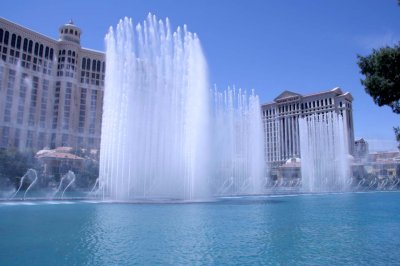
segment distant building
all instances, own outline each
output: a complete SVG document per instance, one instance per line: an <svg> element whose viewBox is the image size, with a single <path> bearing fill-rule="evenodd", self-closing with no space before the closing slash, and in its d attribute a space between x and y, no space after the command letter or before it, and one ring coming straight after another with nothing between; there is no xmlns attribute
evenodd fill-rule
<svg viewBox="0 0 400 266"><path fill-rule="evenodd" d="M354 132L352 108L352 97L350 93L345 93L339 88L335 88L330 90L308 95L303 95L289 91L285 91L275 98L273 102L262 105L262 111L265 141L265 157L267 162L272 168L277 167L285 163L288 159L301 157L298 119L308 115L335 112L343 116L345 134L347 137L349 145L348 150L351 155L354 151Z"/></svg>
<svg viewBox="0 0 400 266"><path fill-rule="evenodd" d="M286 186L290 184L290 182L295 181L297 180L296 184L299 184L301 176L301 160L298 158L292 158L287 160L284 164L280 165L277 170L277 179L280 180L286 181ZM285 182L279 182L284 184Z"/></svg>
<svg viewBox="0 0 400 266"><path fill-rule="evenodd" d="M367 158L369 151L369 147L367 141L366 141L362 138L360 139L355 141L354 148L354 156L356 160L362 160Z"/></svg>
<svg viewBox="0 0 400 266"><path fill-rule="evenodd" d="M80 42L82 31L71 21L59 28L60 39L55 40L9 21L0 18L0 147L38 150L47 147L69 146L76 147L99 148L101 129L101 119L105 73L105 57L104 53L87 49L81 47Z"/></svg>
<svg viewBox="0 0 400 266"><path fill-rule="evenodd" d="M85 159L72 153L73 149L70 147L59 147L52 150L41 150L36 153L36 157L43 167L43 174L46 176L51 176L55 174L64 173L64 174L69 170L74 169L72 170L78 171L82 169L83 163Z"/></svg>

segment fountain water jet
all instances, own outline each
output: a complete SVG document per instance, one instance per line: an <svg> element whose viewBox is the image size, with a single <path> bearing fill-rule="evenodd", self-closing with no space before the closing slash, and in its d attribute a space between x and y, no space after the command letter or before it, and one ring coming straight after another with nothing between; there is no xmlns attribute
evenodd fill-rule
<svg viewBox="0 0 400 266"><path fill-rule="evenodd" d="M301 169L303 190L309 192L326 192L345 191L349 189L348 179L350 179L349 168L348 142L344 128L342 117L334 112L324 114L315 114L299 119L300 146L301 148Z"/></svg>
<svg viewBox="0 0 400 266"><path fill-rule="evenodd" d="M213 143L216 166L215 167L218 171L215 176L213 186L217 188L216 195L223 195L257 194L262 192L265 183L264 174L263 137L262 124L259 100L253 90L249 97L245 91L227 88L229 89L222 92L214 91L215 98L214 143Z"/></svg>
<svg viewBox="0 0 400 266"><path fill-rule="evenodd" d="M76 178L75 174L71 171L67 171L69 172L66 174L69 178L70 181L65 188L62 193L61 198L61 200L64 196L64 194L69 187L74 183Z"/></svg>
<svg viewBox="0 0 400 266"><path fill-rule="evenodd" d="M213 104L208 85L207 66L197 35L187 31L186 26L172 33L168 21L157 21L156 17L150 14L145 22L134 28L131 20L127 18L121 20L116 29L110 28L106 38L106 73L101 142L99 186L101 190L103 199L118 201L132 201L153 199L194 200L208 200L212 195L229 194L245 194L258 193L262 186L264 174L263 144L261 113L258 97L253 93L248 97L239 90L238 94L230 90L220 94L216 92ZM224 118L234 119L226 128ZM230 170L220 170L228 165Z"/></svg>
<svg viewBox="0 0 400 266"><path fill-rule="evenodd" d="M187 31L186 26L182 29L178 28L176 32L171 32L168 19L164 22L149 14L147 20L134 29L131 19L126 18L120 22L115 30L111 28L106 37L106 65L107 63L103 112L100 164L100 184L104 198L119 201L155 198L194 200L209 198L208 179L211 175L209 164L209 100L206 62L197 36Z"/></svg>
<svg viewBox="0 0 400 266"><path fill-rule="evenodd" d="M26 178L31 179L32 179L30 184L26 190L25 191L23 197L24 200L26 196L26 194L33 186L37 181L38 179L37 173L35 169L29 168L26 173L21 177L20 184L17 190L10 198L11 199L15 198L15 197L18 193L22 187Z"/></svg>
<svg viewBox="0 0 400 266"><path fill-rule="evenodd" d="M60 198L62 198L65 192L70 185L74 182L76 178L74 172L73 172L69 170L68 172L61 177L59 185L55 193L54 192L54 197L56 197L59 192L61 192L62 187L64 182L65 179L68 183L64 188L62 193L61 194Z"/></svg>
<svg viewBox="0 0 400 266"><path fill-rule="evenodd" d="M97 178L90 192L91 193L95 192L100 189L99 184L99 178Z"/></svg>

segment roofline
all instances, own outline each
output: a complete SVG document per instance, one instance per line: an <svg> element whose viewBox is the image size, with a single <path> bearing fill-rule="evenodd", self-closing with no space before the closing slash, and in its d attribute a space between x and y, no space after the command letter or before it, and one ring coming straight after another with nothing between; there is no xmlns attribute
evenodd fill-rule
<svg viewBox="0 0 400 266"><path fill-rule="evenodd" d="M290 93L296 95L294 96L299 96L302 97L304 96L298 93L287 90L285 90L277 96L274 100L276 102L279 97L285 93ZM283 99L293 97L293 96L288 96L290 97L281 98Z"/></svg>
<svg viewBox="0 0 400 266"><path fill-rule="evenodd" d="M27 30L35 34L40 35L40 36L45 38L56 43L58 43L58 40L52 38L48 36L31 29L27 27L25 27L19 24L12 21L8 20L3 17L0 17L0 21L2 21L6 23L11 24L21 29L26 31Z"/></svg>
<svg viewBox="0 0 400 266"><path fill-rule="evenodd" d="M62 42L58 39L53 39L53 38L36 31L29 28L21 25L12 21L8 20L3 17L0 16L0 22L2 22L6 24L10 24L18 28L22 31L29 31L30 33L38 35L43 38L48 39L46 40L55 43L53 44L58 44ZM99 54L100 55L105 55L105 52L103 51L99 51L97 50L84 47L79 44L81 50ZM72 26L76 27L76 28L80 29L81 32L84 32L80 28L73 24ZM59 27L61 28L63 25Z"/></svg>
<svg viewBox="0 0 400 266"><path fill-rule="evenodd" d="M335 87L335 88L328 90L326 90L309 94L302 95L298 93L294 93L300 95L303 99L304 98L312 96L327 94L332 93L339 92L341 93L336 95L338 96L342 96L341 95L345 96L349 96L353 101L353 98L350 92L343 92L341 88L339 87ZM274 100L277 98L283 93L289 90L285 90L277 96L272 102L267 102L260 105L262 106L274 104L276 104L278 103ZM295 92L290 91L288 91L293 93Z"/></svg>
<svg viewBox="0 0 400 266"><path fill-rule="evenodd" d="M81 50L89 52L96 53L101 55L105 55L105 52L103 51L101 51L93 49L82 47Z"/></svg>

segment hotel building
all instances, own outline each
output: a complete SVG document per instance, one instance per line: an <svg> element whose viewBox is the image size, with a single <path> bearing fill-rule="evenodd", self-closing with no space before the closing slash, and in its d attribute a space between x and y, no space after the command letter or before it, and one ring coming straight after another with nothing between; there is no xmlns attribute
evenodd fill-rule
<svg viewBox="0 0 400 266"><path fill-rule="evenodd" d="M301 157L298 119L308 115L335 112L343 116L344 128L349 144L349 153L353 155L354 145L354 133L352 109L352 97L350 93L344 93L339 87L334 89L313 94L303 95L289 91L285 91L275 98L273 102L262 105L262 114L265 140L264 143L265 156L267 163L270 167L276 167L281 165L291 158Z"/></svg>
<svg viewBox="0 0 400 266"><path fill-rule="evenodd" d="M59 39L55 40L4 19L0 18L0 147L26 149L39 149L62 146L98 148L100 144L101 122L105 69L105 57L104 53L80 47L80 40L82 32L72 21L59 27Z"/></svg>

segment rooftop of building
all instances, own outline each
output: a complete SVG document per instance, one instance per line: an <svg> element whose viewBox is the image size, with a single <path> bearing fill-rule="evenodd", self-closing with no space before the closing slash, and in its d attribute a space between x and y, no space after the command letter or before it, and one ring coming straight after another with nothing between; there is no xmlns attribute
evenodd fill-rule
<svg viewBox="0 0 400 266"><path fill-rule="evenodd" d="M62 41L59 39L54 39L54 38L41 33L27 27L21 25L12 21L6 19L2 17L0 17L0 24L2 23L17 28L18 30L32 34L51 42L55 43L56 44L60 43ZM83 47L81 45L81 49L85 51L104 55L104 51L99 51L94 49ZM59 28L61 28L64 26L73 26L77 28L82 32L82 30L74 23L72 19L70 19L70 21L60 26Z"/></svg>
<svg viewBox="0 0 400 266"><path fill-rule="evenodd" d="M272 102L268 102L261 105L264 106L274 104L276 104L278 100L287 99L285 98L299 97L303 99L304 98L322 95L327 94L334 93L338 96L342 95L351 97L351 99L353 99L351 94L348 92L343 92L343 90L339 87L335 87L335 88L327 90L316 92L315 93L303 94L298 93L287 90L284 91L275 98Z"/></svg>
<svg viewBox="0 0 400 266"><path fill-rule="evenodd" d="M41 159L58 159L77 160L83 160L85 159L72 153L73 149L72 147L58 147L55 149L45 149L41 150L36 153L36 158Z"/></svg>

